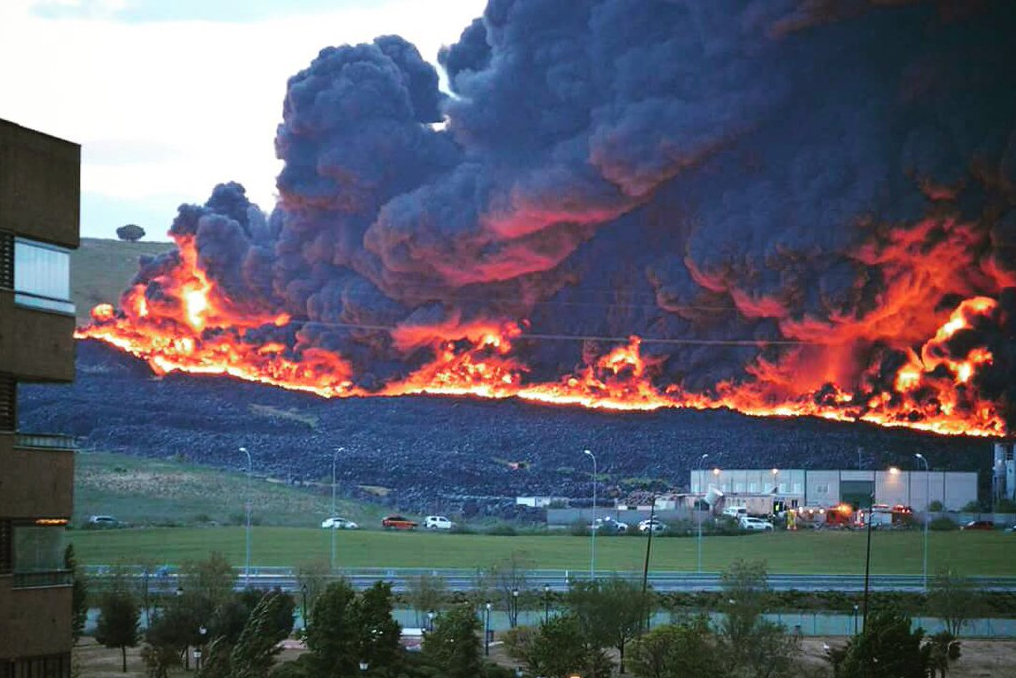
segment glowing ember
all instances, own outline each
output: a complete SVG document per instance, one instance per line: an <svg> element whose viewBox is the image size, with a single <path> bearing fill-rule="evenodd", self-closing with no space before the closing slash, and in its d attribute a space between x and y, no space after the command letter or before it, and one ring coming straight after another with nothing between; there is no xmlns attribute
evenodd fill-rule
<svg viewBox="0 0 1016 678"><path fill-rule="evenodd" d="M179 372L222 375L330 397L435 394L489 398L516 398L539 403L613 410L654 410L662 408L729 409L753 416L810 416L839 421L863 421L885 426L899 426L947 434L994 436L1006 433L1005 423L992 402L980 400L969 384L994 357L985 347L977 346L955 356L948 343L982 317L990 317L998 304L985 296L967 299L938 324L932 338L906 352L906 360L886 381L872 365L850 389L829 380L815 381L816 386L802 389L780 364L759 361L750 367L748 381L721 383L710 393L691 393L676 384L660 385L663 359L643 356L640 337L633 337L554 383L527 382L528 368L517 356L513 342L525 338L524 323L477 323L442 329L443 338L418 328L396 328L392 335L405 346L429 346L433 358L404 378L371 390L356 385L352 365L340 356L298 340L292 348L278 341L257 341L247 331L264 327L286 328L293 320L287 315L241 311L221 295L199 263L191 238L179 238L180 264L154 281L163 293L157 298L146 298L143 284L125 292L119 313L106 303L93 308L91 325L75 331L78 338L100 340L147 361L156 374Z"/></svg>

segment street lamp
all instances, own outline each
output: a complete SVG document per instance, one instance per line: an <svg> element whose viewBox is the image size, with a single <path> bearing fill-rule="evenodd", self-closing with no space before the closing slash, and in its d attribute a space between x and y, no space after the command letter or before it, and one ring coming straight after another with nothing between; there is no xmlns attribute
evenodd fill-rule
<svg viewBox="0 0 1016 678"><path fill-rule="evenodd" d="M702 573L702 518L701 514L702 504L705 496L704 485L702 474L703 462L709 457L709 453L705 453L700 456L698 465L699 485L699 490L702 494L702 499L699 500L698 510L695 511L698 519L697 533L697 572Z"/></svg>
<svg viewBox="0 0 1016 678"><path fill-rule="evenodd" d="M434 627L433 622L435 615L434 611L428 611L427 615L428 621L428 632L433 632Z"/></svg>
<svg viewBox="0 0 1016 678"><path fill-rule="evenodd" d="M597 471L597 461L595 456L590 450L586 449L583 454L590 456L593 462L593 490L592 494L593 498L591 531L591 548L590 571L590 579L595 581L595 547L596 525L596 513L597 495L596 491Z"/></svg>
<svg viewBox="0 0 1016 678"><path fill-rule="evenodd" d="M252 458L248 450L244 447L238 449L246 455L248 462L245 509L246 515L246 534L245 585L246 589L250 587L251 547L251 514L252 506L250 493L250 489L252 470Z"/></svg>
<svg viewBox="0 0 1016 678"><path fill-rule="evenodd" d="M923 564L923 585L926 594L928 589L928 543L930 512L930 465L927 459L920 453L916 453L915 457L921 460L925 464L926 480L926 502L924 514Z"/></svg>
<svg viewBox="0 0 1016 678"><path fill-rule="evenodd" d="M330 517L333 521L336 516L336 463L338 454L344 451L344 447L339 447L334 450L332 462L331 512ZM331 569L333 573L336 567L336 527L333 522L332 526L331 541Z"/></svg>
<svg viewBox="0 0 1016 678"><path fill-rule="evenodd" d="M307 605L308 587L305 583L301 586L302 602L302 623L303 629L306 633L307 627Z"/></svg>
<svg viewBox="0 0 1016 678"><path fill-rule="evenodd" d="M544 622L545 624L549 622L549 604L550 588L549 584L545 584L544 588L545 617Z"/></svg>
<svg viewBox="0 0 1016 678"><path fill-rule="evenodd" d="M490 626L490 618L492 606L491 602L485 602L485 625L484 648L484 652L485 656L489 656Z"/></svg>
<svg viewBox="0 0 1016 678"><path fill-rule="evenodd" d="M856 603L853 606L854 636L858 635L858 615L859 607Z"/></svg>
<svg viewBox="0 0 1016 678"><path fill-rule="evenodd" d="M360 661L359 664L360 671L364 673L368 670L369 666L368 662L364 661Z"/></svg>
<svg viewBox="0 0 1016 678"><path fill-rule="evenodd" d="M518 588L513 588L512 593L512 600L510 624L513 629L517 626L518 614L518 610L519 592Z"/></svg>
<svg viewBox="0 0 1016 678"><path fill-rule="evenodd" d="M202 667L203 648L205 643L205 638L208 631L206 627L203 625L199 627L199 633L200 641L198 646L194 651L196 670L200 671Z"/></svg>

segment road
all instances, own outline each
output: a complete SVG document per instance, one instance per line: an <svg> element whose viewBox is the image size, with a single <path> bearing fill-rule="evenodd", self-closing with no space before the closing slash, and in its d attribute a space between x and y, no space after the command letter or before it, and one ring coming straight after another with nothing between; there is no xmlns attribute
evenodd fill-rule
<svg viewBox="0 0 1016 678"><path fill-rule="evenodd" d="M357 589L365 589L379 580L390 582L394 591L405 591L408 581L423 574L441 577L449 590L468 591L477 588L477 572L473 570L412 568L350 568L338 570L338 574L346 578ZM864 590L864 575L826 575L770 574L768 578L772 590L827 591L855 592ZM649 585L657 592L717 591L721 589L720 573L658 572L649 573ZM526 586L531 590L567 591L570 581L589 579L586 570L532 570L525 573ZM279 588L293 592L300 590L296 572L291 568L261 567L250 570L249 586L259 589ZM923 590L922 575L871 575L869 590L919 592ZM175 568L165 568L146 574L138 569L129 570L132 575L139 578L147 577L150 592L172 593L178 586ZM972 584L981 590L1016 591L1016 577L970 577ZM85 568L88 577L100 579L107 577L113 568L106 566L92 566ZM248 580L242 568L237 568L237 588L246 588ZM617 576L641 580L641 573L621 572ZM614 576L613 572L601 572L599 578Z"/></svg>

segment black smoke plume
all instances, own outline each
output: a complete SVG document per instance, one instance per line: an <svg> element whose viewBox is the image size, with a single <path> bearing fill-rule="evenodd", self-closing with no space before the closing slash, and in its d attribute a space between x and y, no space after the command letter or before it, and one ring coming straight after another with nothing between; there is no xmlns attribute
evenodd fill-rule
<svg viewBox="0 0 1016 678"><path fill-rule="evenodd" d="M594 337L643 336L643 350L662 359L660 380L706 391L722 380L745 380L747 366L763 361L790 370L834 372L849 386L867 366L898 363L902 350L935 334L936 313L976 294L1002 300L993 321L975 329L998 358L977 384L1013 416L1016 378L1013 325L1016 278L1016 64L1012 57L1016 10L1013 3L805 1L490 0L485 12L439 55L452 91L441 93L436 72L404 39L388 35L365 45L329 47L290 80L277 136L279 202L267 216L249 202L238 184L219 185L205 206L182 206L170 232L195 235L199 262L237 308L291 314L291 325L248 330L246 341L272 340L341 352L367 387L402 374L429 357L426 337L456 337L455 327L479 320L529 320L529 334L578 337L576 341L521 340L518 345L535 377L552 379L580 364ZM150 281L177 260L172 253L144 263L138 282ZM393 327L420 339L393 339Z"/></svg>

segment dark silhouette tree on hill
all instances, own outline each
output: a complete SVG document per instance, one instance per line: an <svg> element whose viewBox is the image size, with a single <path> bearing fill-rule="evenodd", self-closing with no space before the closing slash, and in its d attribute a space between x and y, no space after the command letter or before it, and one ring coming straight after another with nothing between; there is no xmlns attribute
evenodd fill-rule
<svg viewBox="0 0 1016 678"><path fill-rule="evenodd" d="M145 230L140 226L133 224L127 224L116 229L117 237L122 240L130 242L135 242L141 239L145 236Z"/></svg>

